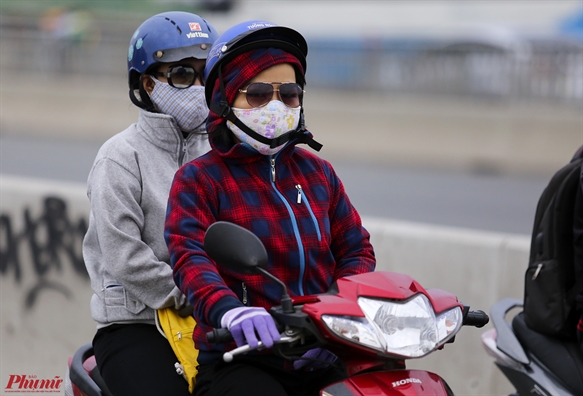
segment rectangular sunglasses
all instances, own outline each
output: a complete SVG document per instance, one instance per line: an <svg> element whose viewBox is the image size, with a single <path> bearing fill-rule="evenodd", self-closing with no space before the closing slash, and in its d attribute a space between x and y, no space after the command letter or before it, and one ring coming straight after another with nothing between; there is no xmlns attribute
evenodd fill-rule
<svg viewBox="0 0 583 396"><path fill-rule="evenodd" d="M300 85L296 83L272 82L253 82L245 89L239 89L239 92L246 94L246 99L249 105L253 107L262 107L269 103L272 99L274 91L278 93L279 100L289 107L294 108L300 106L302 102L304 91ZM279 85L279 87L275 89L274 84Z"/></svg>

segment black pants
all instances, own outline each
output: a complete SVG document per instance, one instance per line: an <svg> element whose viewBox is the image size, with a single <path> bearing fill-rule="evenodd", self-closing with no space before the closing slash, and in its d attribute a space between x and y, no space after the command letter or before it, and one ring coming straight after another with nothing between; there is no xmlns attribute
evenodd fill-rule
<svg viewBox="0 0 583 396"><path fill-rule="evenodd" d="M101 374L109 389L116 396L173 396L190 395L187 382L183 376L177 374L174 365L177 359L167 339L163 337L154 325L142 324L129 324L127 325L112 325L98 330L93 341L96 361Z"/></svg>
<svg viewBox="0 0 583 396"><path fill-rule="evenodd" d="M262 356L240 356L230 363L223 362L213 365L199 365L195 388L193 394L197 396L280 396L304 396L319 395L319 390L327 385L346 378L345 368L340 364L313 371L295 371L284 368L282 364L276 364Z"/></svg>

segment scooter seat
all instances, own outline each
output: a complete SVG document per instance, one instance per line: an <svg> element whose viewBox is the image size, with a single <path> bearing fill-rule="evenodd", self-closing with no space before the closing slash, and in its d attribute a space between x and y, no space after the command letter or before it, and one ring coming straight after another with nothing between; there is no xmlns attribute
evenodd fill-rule
<svg viewBox="0 0 583 396"><path fill-rule="evenodd" d="M103 396L113 396L112 394L107 387L107 386L101 375L97 366L91 371L91 376L95 382L100 388L102 391Z"/></svg>
<svg viewBox="0 0 583 396"><path fill-rule="evenodd" d="M511 323L516 336L526 351L528 351L538 360L569 390L575 395L583 395L583 355L577 342L559 339L539 333L529 328L524 321L523 313L521 312L515 316Z"/></svg>

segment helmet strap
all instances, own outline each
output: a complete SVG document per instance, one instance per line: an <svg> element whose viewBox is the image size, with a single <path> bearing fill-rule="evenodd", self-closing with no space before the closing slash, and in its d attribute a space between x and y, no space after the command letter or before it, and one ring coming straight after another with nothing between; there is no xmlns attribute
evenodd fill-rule
<svg viewBox="0 0 583 396"><path fill-rule="evenodd" d="M150 99L149 95L144 88L142 80L145 74L141 74L137 82L138 87L130 87L129 94L130 99L134 105L140 108L150 112L157 112L154 105ZM139 100L135 94L135 89L137 88L139 92Z"/></svg>
<svg viewBox="0 0 583 396"><path fill-rule="evenodd" d="M218 105L213 101L210 105L210 109L222 117L231 122L248 135L254 139L273 148L278 147L293 139L297 139L298 143L304 143L316 151L320 151L323 145L316 141L308 134L306 134L305 121L302 105L300 112L300 121L297 128L289 131L275 138L267 138L254 131L242 122L232 111L227 101L222 74L221 67L219 67L218 74L220 89L221 99Z"/></svg>

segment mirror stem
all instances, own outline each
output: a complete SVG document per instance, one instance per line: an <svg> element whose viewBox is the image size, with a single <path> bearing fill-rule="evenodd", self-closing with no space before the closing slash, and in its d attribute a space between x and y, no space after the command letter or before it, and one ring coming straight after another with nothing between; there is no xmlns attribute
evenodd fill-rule
<svg viewBox="0 0 583 396"><path fill-rule="evenodd" d="M282 312L288 314L294 312L292 301L287 291L286 285L279 279L274 276L263 268L259 267L254 267L257 271L262 273L262 274L280 285L282 289L282 295L281 300Z"/></svg>

